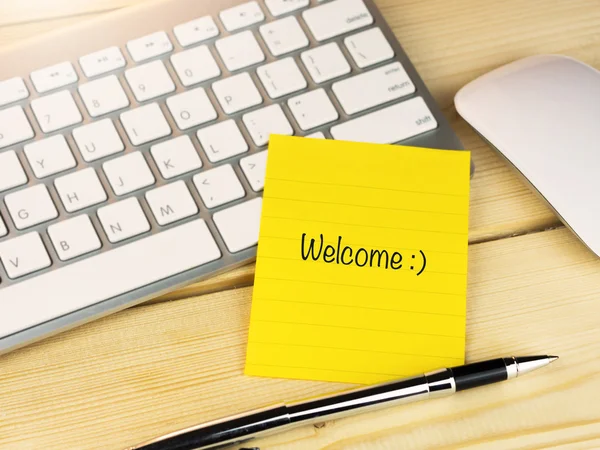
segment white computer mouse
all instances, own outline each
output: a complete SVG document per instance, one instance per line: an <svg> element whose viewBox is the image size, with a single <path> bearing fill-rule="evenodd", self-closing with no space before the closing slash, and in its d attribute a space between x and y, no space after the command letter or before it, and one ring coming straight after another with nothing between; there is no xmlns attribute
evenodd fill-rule
<svg viewBox="0 0 600 450"><path fill-rule="evenodd" d="M600 71L569 57L554 55L541 55L526 58L501 67L478 78L462 88L455 96L456 109L467 122L520 172L535 190L548 202L564 223L595 253L600 256Z"/></svg>

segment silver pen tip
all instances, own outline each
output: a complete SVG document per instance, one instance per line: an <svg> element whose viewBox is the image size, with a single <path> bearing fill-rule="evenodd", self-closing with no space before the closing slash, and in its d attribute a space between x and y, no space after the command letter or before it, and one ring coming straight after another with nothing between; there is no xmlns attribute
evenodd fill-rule
<svg viewBox="0 0 600 450"><path fill-rule="evenodd" d="M519 357L514 358L517 367L516 376L518 377L547 365L558 359L558 356L552 356L545 355L541 356Z"/></svg>

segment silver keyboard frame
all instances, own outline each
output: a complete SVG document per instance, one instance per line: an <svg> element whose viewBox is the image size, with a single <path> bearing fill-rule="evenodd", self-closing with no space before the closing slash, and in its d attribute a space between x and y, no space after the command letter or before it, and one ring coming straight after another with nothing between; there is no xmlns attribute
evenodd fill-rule
<svg viewBox="0 0 600 450"><path fill-rule="evenodd" d="M0 194L0 212L10 232L0 242L34 231L39 232L53 262L52 270L149 236L200 217L205 220L223 255L219 260L82 309L0 339L0 354L145 301L189 284L254 261L257 247L230 254L210 217L216 212L260 195L252 190L239 166L239 159L267 148L255 146L241 121L241 115L274 103L281 104L297 136L321 131L330 139L329 128L349 119L331 92L332 83L395 61L400 61L416 88L414 94L353 115L352 119L417 96L424 99L438 123L438 128L402 142L406 145L461 150L462 145L372 0L363 0L375 19L372 25L326 41L337 41L353 69L350 74L316 86L298 58L307 48L276 58L271 55L257 30L260 25L290 15L300 16L305 8L274 19L262 0L258 0L266 17L265 21L232 33L226 32L218 16L219 11L246 2L242 0L201 1L197 0L162 0L129 8L0 51L0 80L22 76L30 92L30 98L7 106L22 105L35 132L35 140L56 134L64 134L79 165L75 168L40 181L35 178L22 152L23 142L0 151L16 150L29 178L29 184ZM125 152L142 150L157 180L154 185L121 198L115 196L101 168L102 163L125 154L120 153L89 164L83 161L72 138L72 129L92 122L79 96L73 96L84 118L84 122L46 135L40 130L28 103L38 96L29 77L31 71L67 60L73 63L81 82L68 88L74 93L82 82L87 81L78 62L79 57L114 45L118 46L127 60L126 67L91 79L101 78L112 73L117 75L131 103L130 108L154 102L159 104L173 131L168 137L137 147L131 145L118 119L123 110L104 116L112 119L126 146ZM196 138L191 138L203 162L201 171L230 162L248 194L243 199L209 210L204 205L191 181L194 172L171 179L169 183L183 178L199 207L200 213L165 227L158 226L146 202L140 202L152 226L151 232L113 245L106 239L95 213L98 208L132 196L142 199L147 191L168 183L163 180L149 154L149 146L185 134L193 136L198 129L229 118L235 119L250 148L248 152L213 165L207 159ZM218 114L217 120L182 132L178 129L166 107L166 98L188 90L182 86L169 61L171 54L185 50L178 43L173 33L174 26L205 15L212 15L220 30L219 36L195 45L208 45L222 71L222 76L189 88L204 86ZM263 97L263 104L232 115L224 114L210 88L213 82L231 75L220 60L214 46L215 40L248 29L253 29L267 59L261 63L232 73L248 71ZM124 47L128 41L161 30L166 31L174 46L174 51L153 59L162 59L177 87L176 92L139 104L125 82L123 72L136 65ZM103 244L102 249L64 263L59 260L46 232L48 225L81 214L89 214ZM47 185L59 212L58 219L21 231L15 229L3 200L4 195L42 182ZM53 185L55 178L89 166L95 167L107 192L108 202L71 214L66 213ZM300 131L286 104L287 99L317 87L324 87L340 115L340 120L306 132ZM289 56L295 58L308 83L307 89L272 101L256 76L256 67ZM381 29L395 52L395 58L364 69L358 68L342 42L345 37L376 26ZM0 302L3 288L36 276L44 272L38 272L11 282L0 263ZM322 44L315 41L304 22L299 20L310 42L309 49ZM310 8L321 3L311 0Z"/></svg>

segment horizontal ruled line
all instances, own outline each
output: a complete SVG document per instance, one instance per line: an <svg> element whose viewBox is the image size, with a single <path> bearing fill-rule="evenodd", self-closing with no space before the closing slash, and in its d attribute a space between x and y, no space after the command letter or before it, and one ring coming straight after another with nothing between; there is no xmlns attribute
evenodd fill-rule
<svg viewBox="0 0 600 450"><path fill-rule="evenodd" d="M455 252L445 251L426 249L416 249L405 247L388 247L389 249L396 250L409 250L417 252L421 250L426 253L433 253L448 254L465 256L469 253L466 252ZM274 239L279 239L293 241L298 241L298 238L293 238L281 236L271 236L262 234L261 239L267 238ZM364 247L371 247L375 248L381 246L381 244L368 244L356 243L353 245L360 245ZM337 244L337 242L333 241L324 241L324 244L328 244L330 245Z"/></svg>
<svg viewBox="0 0 600 450"><path fill-rule="evenodd" d="M393 291L400 292L404 292L422 294L431 294L453 296L462 297L464 294L459 294L448 292L444 292L422 291L399 289L383 287L379 286L373 286L357 285L337 283L309 280L284 279L284 278L269 277L255 276L255 279L273 280L290 282L307 283L322 284L338 286L342 286L359 288L370 289L376 289Z"/></svg>
<svg viewBox="0 0 600 450"><path fill-rule="evenodd" d="M437 214L452 215L457 216L468 217L468 213L462 213L448 212L436 211L418 210L399 208L382 207L369 205L362 205L346 203L330 202L310 200L297 199L293 198L288 198L269 196L265 196L266 199L271 199L289 201L301 202L313 204L313 203L330 205L334 205L365 208L386 210L391 211L397 211L412 212L432 214Z"/></svg>
<svg viewBox="0 0 600 450"><path fill-rule="evenodd" d="M451 193L431 192L389 188L377 187L366 185L339 184L335 183L328 183L312 181L287 179L279 178L267 177L266 180L282 181L303 184L312 184L328 186L347 187L364 189L381 190L396 192L406 192L419 194L436 195L456 197L462 198L464 197L468 197L468 194L455 194Z"/></svg>
<svg viewBox="0 0 600 450"><path fill-rule="evenodd" d="M416 314L431 315L447 317L459 317L464 318L465 314L456 314L432 312L415 311L386 308L379 308L363 306L358 306L342 304L338 304L315 302L305 302L293 300L268 298L264 297L253 297L253 301L259 300L262 301L266 301L288 303L292 303L312 305L343 307L355 309L360 309L380 311L390 311L394 312Z"/></svg>
<svg viewBox="0 0 600 450"><path fill-rule="evenodd" d="M305 367L300 366L278 365L274 365L255 363L248 361L247 365L259 367L288 368L287 369L311 370L322 371L334 372L343 373L360 374L367 375L379 375L393 377L395 378L412 376L416 374L413 373L404 372L398 373L392 373L370 372L354 371L350 370L334 369L327 368Z"/></svg>
<svg viewBox="0 0 600 450"><path fill-rule="evenodd" d="M261 254L259 258L266 259L272 259L279 260L288 261L303 262L298 259L292 258L286 258L273 256L269 256ZM444 272L434 271L427 269L427 273L432 273L446 275L457 275L464 276L467 272L460 272L456 273L452 272ZM322 264L332 264L330 263L323 262L317 261L311 261L314 262L319 262ZM403 273L411 274L411 273L404 269ZM381 268L377 267L369 266L369 268ZM366 267L368 266L363 266Z"/></svg>
<svg viewBox="0 0 600 450"><path fill-rule="evenodd" d="M462 361L463 358L448 356L437 355L404 353L400 352L393 352L377 350L367 349L352 348L340 347L320 346L300 344L295 344L271 342L265 342L250 340L249 343L268 345L276 345L284 347L295 347L318 348L334 350L341 350L354 351L368 353L375 353L404 356L413 357L424 357L442 359L448 359Z"/></svg>
<svg viewBox="0 0 600 450"><path fill-rule="evenodd" d="M293 369L310 370L325 371L345 373L363 374L370 375L380 375L394 377L404 376L408 376L408 374L394 374L374 372L366 372L346 370L334 369L325 368L307 367L298 366L280 365L258 364L259 363L248 362L247 364L252 366L263 367L284 368Z"/></svg>
<svg viewBox="0 0 600 450"><path fill-rule="evenodd" d="M277 321L258 319L254 318L252 322L270 323L292 325L299 325L312 326L324 328L350 329L352 330L369 331L389 333L409 335L412 336L425 336L440 337L456 339L463 339L466 337L463 335L459 336L449 335L435 334L414 332L410 332L391 330L374 329L368 328L358 327L354 327L335 325L328 325L309 323L299 322Z"/></svg>
<svg viewBox="0 0 600 450"><path fill-rule="evenodd" d="M298 218L271 216L263 214L262 217L263 221L266 218L308 222L313 223L323 223L337 225L342 225L359 227L368 228L387 229L398 230L411 231L433 233L448 234L464 236L468 236L468 232L455 232L439 230L432 230L416 229L397 227L390 227L360 224L327 221L312 219Z"/></svg>

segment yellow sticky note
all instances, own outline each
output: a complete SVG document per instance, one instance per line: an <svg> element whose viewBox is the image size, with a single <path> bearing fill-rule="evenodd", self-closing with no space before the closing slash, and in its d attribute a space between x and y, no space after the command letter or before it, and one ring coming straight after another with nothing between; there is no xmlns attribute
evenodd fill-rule
<svg viewBox="0 0 600 450"><path fill-rule="evenodd" d="M463 363L465 346L466 293L470 154L466 152L276 136L272 136L269 148L245 373L249 375L358 383L373 383Z"/></svg>

